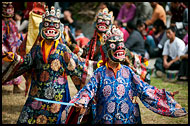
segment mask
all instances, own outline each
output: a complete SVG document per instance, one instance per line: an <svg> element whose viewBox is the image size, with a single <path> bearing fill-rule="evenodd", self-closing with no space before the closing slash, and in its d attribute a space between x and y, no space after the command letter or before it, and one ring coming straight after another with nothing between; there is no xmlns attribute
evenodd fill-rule
<svg viewBox="0 0 190 126"><path fill-rule="evenodd" d="M33 3L33 7L32 11L37 14L42 15L45 13L45 4L43 3L42 5L42 2L35 2Z"/></svg>
<svg viewBox="0 0 190 126"><path fill-rule="evenodd" d="M100 33L104 33L108 30L110 25L112 24L113 20L113 12L112 11L108 13L109 9L108 11L108 8L106 8L104 9L99 11L97 15L96 16L96 30Z"/></svg>
<svg viewBox="0 0 190 126"><path fill-rule="evenodd" d="M106 35L104 37L106 40L107 55L112 61L117 62L122 62L125 58L125 46L123 41L124 41L123 37L123 33L117 28L116 29L115 25L113 25L112 29L106 32Z"/></svg>
<svg viewBox="0 0 190 126"><path fill-rule="evenodd" d="M9 18L14 16L14 7L12 6L12 2L2 2L2 17L6 17Z"/></svg>
<svg viewBox="0 0 190 126"><path fill-rule="evenodd" d="M42 23L39 25L42 25L38 28L40 28L40 33L42 38L50 40L56 40L60 38L61 36L61 27L60 29L61 23L59 18L60 16L60 11L61 10L57 9L57 13L55 13L55 10L53 6L52 5L51 10L49 13L48 8L49 7L46 7L46 11L45 14L42 15Z"/></svg>

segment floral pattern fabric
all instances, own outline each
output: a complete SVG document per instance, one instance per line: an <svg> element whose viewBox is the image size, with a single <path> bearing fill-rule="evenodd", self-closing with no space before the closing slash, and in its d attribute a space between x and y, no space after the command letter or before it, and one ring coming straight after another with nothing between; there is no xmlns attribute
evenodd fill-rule
<svg viewBox="0 0 190 126"><path fill-rule="evenodd" d="M73 76L77 77L81 79L84 73L85 74L83 66L84 66L84 62L81 62L76 55L71 52L65 44L59 43L55 49L54 53L50 53L48 60L48 63L45 63L43 59L43 54L42 49L40 45L35 45L29 53L23 57L23 62L16 66L15 70L11 73L10 77L14 78L27 71L32 72L31 88L30 89L28 97L20 115L17 123L36 124L52 124L59 123L61 112L64 110L65 106L59 104L55 104L46 102L37 101L33 98L39 98L48 100L68 102L70 101L70 95L68 87L67 75ZM64 59L67 58L71 59L66 62ZM77 89L81 85L76 85ZM73 62L75 64L72 67ZM72 66L71 70L70 66ZM31 70L32 67L32 71Z"/></svg>
<svg viewBox="0 0 190 126"><path fill-rule="evenodd" d="M138 96L142 102L147 108L156 113L161 115L175 117L183 116L187 114L184 108L183 108L172 98L171 94L163 89L160 90L155 87L150 85L147 83L142 81L139 76L134 73L130 68L124 65L121 65L121 69L117 73L116 79L112 73L112 76L105 74L108 69L106 66L102 66L95 71L93 76L90 80L88 84L83 87L73 98L70 102L78 104L83 104L86 108L91 103L91 99L95 99L96 103L95 101L93 112L94 123L97 124L97 123L114 124L120 123L125 124L132 124L141 123L140 112L139 107L137 103L133 102L133 98ZM123 71L128 75L122 76L122 71ZM62 123L65 123L65 120L62 119ZM109 71L112 72L114 71Z"/></svg>

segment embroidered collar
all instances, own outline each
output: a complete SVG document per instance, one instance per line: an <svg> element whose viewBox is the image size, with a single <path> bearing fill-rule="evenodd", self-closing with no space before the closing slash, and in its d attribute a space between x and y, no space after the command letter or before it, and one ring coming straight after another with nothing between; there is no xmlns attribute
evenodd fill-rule
<svg viewBox="0 0 190 126"><path fill-rule="evenodd" d="M112 68L109 64L109 62L105 62L107 63L105 64L107 68L112 70L114 72L115 78L117 74L117 70L118 72L121 68L121 66L120 62L116 68Z"/></svg>
<svg viewBox="0 0 190 126"><path fill-rule="evenodd" d="M54 41L55 41L52 47L51 48L49 53L47 59L45 59L45 55L46 51L45 53L46 50L44 49L45 45L44 40L45 40L44 38L41 42L41 46L43 58L43 59L46 64L49 58L49 56L53 50L54 51L57 47L59 42L59 40L55 40L57 41L53 40Z"/></svg>

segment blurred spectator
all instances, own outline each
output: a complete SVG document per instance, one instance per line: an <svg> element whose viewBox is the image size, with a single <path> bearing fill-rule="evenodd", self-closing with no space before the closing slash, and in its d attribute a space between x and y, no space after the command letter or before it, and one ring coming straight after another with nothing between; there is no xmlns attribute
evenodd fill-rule
<svg viewBox="0 0 190 126"><path fill-rule="evenodd" d="M162 77L163 73L165 73L166 68L167 69L172 70L179 70L180 64L180 56L185 48L185 44L184 44L183 40L182 40L175 36L176 29L174 28L176 27L170 27L166 29L167 36L169 40L166 41L164 46L163 53L162 51L163 58L158 58L156 61L155 66L156 70L156 74L158 77Z"/></svg>
<svg viewBox="0 0 190 126"><path fill-rule="evenodd" d="M90 40L86 37L84 35L81 27L80 26L76 26L75 33L75 39L77 43L79 46L79 47L84 48L85 44L86 46L87 44Z"/></svg>
<svg viewBox="0 0 190 126"><path fill-rule="evenodd" d="M188 26L188 5L187 7L184 11L183 16L183 22L185 27Z"/></svg>
<svg viewBox="0 0 190 126"><path fill-rule="evenodd" d="M71 2L54 2L54 4L55 10L60 9L60 12L65 12L63 11L69 9L70 3ZM61 13L60 18L60 19L64 17L63 14L64 13Z"/></svg>
<svg viewBox="0 0 190 126"><path fill-rule="evenodd" d="M61 13L62 12L65 10L69 9L70 3L71 2L54 2L55 11L56 9L60 9Z"/></svg>
<svg viewBox="0 0 190 126"><path fill-rule="evenodd" d="M188 32L183 39L183 40L186 46L188 43Z"/></svg>
<svg viewBox="0 0 190 126"><path fill-rule="evenodd" d="M128 40L129 35L128 31L123 28L122 26L122 22L118 20L115 20L114 23L123 33L124 37L124 42L126 42L127 38Z"/></svg>
<svg viewBox="0 0 190 126"><path fill-rule="evenodd" d="M167 10L167 13L170 17L171 15L171 20L170 24L171 26L175 26L177 27L176 36L180 38L181 39L183 39L187 32L186 30L185 30L188 25L188 9L184 3L182 2L171 2L170 7L168 12Z"/></svg>
<svg viewBox="0 0 190 126"><path fill-rule="evenodd" d="M108 8L108 2L100 2L100 3L98 7L98 12L100 8L101 9L103 10L104 8Z"/></svg>
<svg viewBox="0 0 190 126"><path fill-rule="evenodd" d="M64 13L64 16L61 20L60 18L61 22L61 23L65 24L64 25L69 27L73 36L75 36L75 31L76 21L73 19L72 14L70 11L71 10L64 10L63 15Z"/></svg>
<svg viewBox="0 0 190 126"><path fill-rule="evenodd" d="M152 13L153 13L153 9L150 4L150 2L137 2L135 3L136 7L136 15L134 21L136 25L138 19L139 20L145 21L149 19L151 19Z"/></svg>
<svg viewBox="0 0 190 126"><path fill-rule="evenodd" d="M171 5L170 12L167 12L172 16L171 19L171 25L175 25L176 22L183 22L183 15L186 8L186 6L181 2L171 2Z"/></svg>
<svg viewBox="0 0 190 126"><path fill-rule="evenodd" d="M150 30L147 26L144 21L139 19L140 20L137 20L136 26L138 31L140 32L143 37L144 40L146 40L147 35L152 35L153 34L153 30Z"/></svg>
<svg viewBox="0 0 190 126"><path fill-rule="evenodd" d="M16 24L18 28L18 32L21 33L25 34L28 30L28 25L29 21L25 19L24 20L24 16L22 12L23 11L18 10L15 14L15 18Z"/></svg>
<svg viewBox="0 0 190 126"><path fill-rule="evenodd" d="M156 2L150 2L153 9L153 11L152 18L148 20L146 20L146 25L148 25L148 26L153 24L157 19L161 19L164 23L165 25L166 23L166 13L163 7Z"/></svg>
<svg viewBox="0 0 190 126"><path fill-rule="evenodd" d="M145 51L144 45L144 41L142 36L139 31L136 30L136 28L132 22L128 22L127 25L127 27L126 27L130 35L129 36L126 42L125 43L126 48L127 48L134 53L135 53L144 57Z"/></svg>
<svg viewBox="0 0 190 126"><path fill-rule="evenodd" d="M166 27L163 21L159 19L155 21L153 25L153 29L154 31L152 35L148 35L145 42L145 47L149 54L150 58L159 57L163 56L162 55L161 53L162 53L164 45L167 39L168 39L166 35Z"/></svg>
<svg viewBox="0 0 190 126"><path fill-rule="evenodd" d="M33 7L33 3L35 2L25 2L24 5L25 5L25 9L23 10L24 16L23 18L27 20L29 20L29 13L32 9Z"/></svg>
<svg viewBox="0 0 190 126"><path fill-rule="evenodd" d="M126 23L133 20L135 16L136 12L136 8L135 4L132 3L134 2L125 2L125 3L120 9L119 13L117 17L117 20L120 20L123 24L124 22L124 26L125 26L125 22Z"/></svg>
<svg viewBox="0 0 190 126"><path fill-rule="evenodd" d="M167 2L165 7L166 15L166 26L169 27L171 22L171 14L170 10L171 6L171 2Z"/></svg>
<svg viewBox="0 0 190 126"><path fill-rule="evenodd" d="M181 53L180 57L181 62L178 75L178 80L185 80L189 79L188 68L188 45L187 45L184 50L182 54Z"/></svg>
<svg viewBox="0 0 190 126"><path fill-rule="evenodd" d="M108 10L113 12L113 16L116 18L117 17L119 12L119 8L118 7L113 5L113 4L108 3L110 2L100 2L100 3L97 9L97 13L100 9L108 8Z"/></svg>
<svg viewBox="0 0 190 126"><path fill-rule="evenodd" d="M14 8L14 12L17 12L19 10L23 11L25 9L24 2L13 2L12 4Z"/></svg>

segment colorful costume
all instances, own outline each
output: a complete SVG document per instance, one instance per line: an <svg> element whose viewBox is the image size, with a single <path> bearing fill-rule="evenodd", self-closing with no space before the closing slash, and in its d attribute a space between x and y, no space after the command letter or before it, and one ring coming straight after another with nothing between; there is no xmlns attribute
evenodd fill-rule
<svg viewBox="0 0 190 126"><path fill-rule="evenodd" d="M18 50L18 54L21 56L23 56L29 53L31 49L35 44L35 43L39 43L42 40L39 34L39 25L42 21L42 16L45 12L45 5L40 2L34 2L33 4L33 8L29 13L29 20L28 31L26 36L23 41ZM26 81L25 86L26 86L25 91L25 96L26 96L30 87L31 83L31 73L29 72L25 72L23 75Z"/></svg>
<svg viewBox="0 0 190 126"><path fill-rule="evenodd" d="M3 16L2 23L2 55L4 55L3 52L6 51L6 52L10 51L16 53L16 52L18 48L22 42L20 39L17 26L16 27L16 22L14 21L12 17L14 16L14 9L12 5L12 2L2 2L2 18ZM22 80L21 76L20 76L16 78L15 79L5 83L1 83L4 85L18 85L20 84ZM10 62L7 62L2 60L2 74L5 71L10 64Z"/></svg>
<svg viewBox="0 0 190 126"><path fill-rule="evenodd" d="M87 45L83 50L76 44L74 44L68 45L73 52L80 55L85 58L87 59L86 66L88 66L88 70L90 70L86 79L86 84L89 80L89 79L92 75L93 70L102 65L105 64L106 55L107 51L105 47L105 41L106 31L112 27L112 24L114 19L112 11L110 13L107 7L104 9L99 11L96 16L95 18L96 26L95 24L95 29L93 37ZM136 54L131 54L133 53L126 49L126 61L125 61L121 63L129 66L139 75L141 75L141 79L146 82L150 83L150 79L149 75L150 75L148 70L143 62L144 62L144 58ZM93 61L94 62L88 62L89 59Z"/></svg>
<svg viewBox="0 0 190 126"><path fill-rule="evenodd" d="M81 79L84 74L85 74L84 69L84 65L85 61L80 61L76 55L72 53L66 45L60 42L61 37L63 29L63 24L60 23L59 17L60 13L58 9L56 13L52 6L50 13L46 7L46 12L43 16L43 20L40 26L40 34L43 39L39 44L34 45L29 53L23 57L15 54L14 56L14 60L12 63L12 65L4 76L2 80L6 81L11 79L22 74L27 71L30 71L32 74L31 87L25 104L20 115L17 123L38 124L53 124L58 123L61 116L61 112L65 106L60 104L51 103L38 101L33 98L39 98L47 100L66 102L70 102L70 95L68 87L67 75L69 75L77 81L77 79ZM14 68L14 70L11 69Z"/></svg>
<svg viewBox="0 0 190 126"><path fill-rule="evenodd" d="M138 103L134 102L135 97L139 97L142 102L146 107L152 111L161 115L174 117L178 117L183 116L187 114L184 108L183 108L172 98L172 94L164 90L165 89L160 90L155 87L148 84L142 81L139 76L134 73L128 66L122 65L118 62L122 62L125 57L125 49L124 45L121 31L119 29L113 28L110 32L107 38L106 44L107 52L108 59L105 65L95 70L94 74L91 78L88 84L83 87L73 98L69 103L75 103L76 106L81 105L85 107L81 109L79 108L78 112L74 112L75 116L71 113L75 110L73 109L78 110L75 107L67 108L70 112L63 111L62 116L62 123L82 123L85 118L85 114L88 112L83 109L86 109L93 99L94 99L92 106L92 112L93 118L91 123L98 124L134 124L141 123L140 112L138 105ZM114 69L112 64L118 65Z"/></svg>

